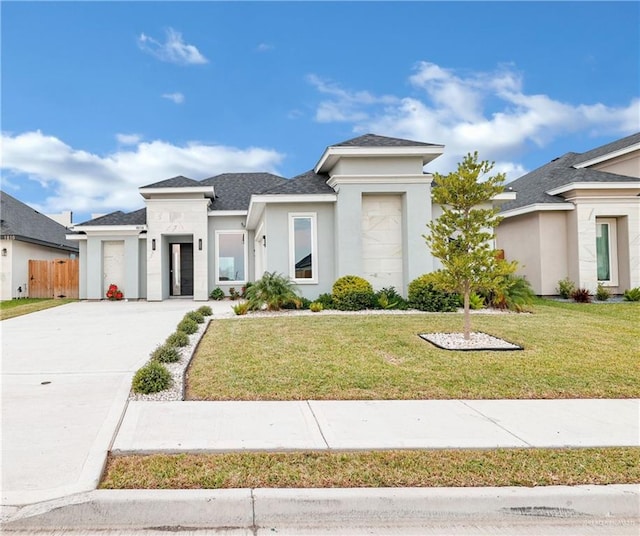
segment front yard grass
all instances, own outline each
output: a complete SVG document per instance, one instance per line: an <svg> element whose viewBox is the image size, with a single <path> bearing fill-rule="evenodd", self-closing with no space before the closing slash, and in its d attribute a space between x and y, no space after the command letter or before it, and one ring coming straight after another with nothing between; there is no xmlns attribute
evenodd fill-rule
<svg viewBox="0 0 640 536"><path fill-rule="evenodd" d="M24 298L26 299L5 300L0 302L0 320L3 320L31 313L66 304L75 301L74 299L61 299L39 298Z"/></svg>
<svg viewBox="0 0 640 536"><path fill-rule="evenodd" d="M640 481L640 448L586 448L579 449L432 450L410 451L266 453L210 454L190 454L110 457L100 488L105 489L171 489L270 488L396 487L440 487L594 485L636 483Z"/></svg>
<svg viewBox="0 0 640 536"><path fill-rule="evenodd" d="M533 314L473 315L473 328L524 346L523 352L462 352L437 349L418 337L418 332L461 331L461 314L357 315L325 315L217 320L212 322L188 371L186 399L194 400L454 399L605 398L640 398L640 364L638 357L640 334L640 303L575 304L537 300Z"/></svg>

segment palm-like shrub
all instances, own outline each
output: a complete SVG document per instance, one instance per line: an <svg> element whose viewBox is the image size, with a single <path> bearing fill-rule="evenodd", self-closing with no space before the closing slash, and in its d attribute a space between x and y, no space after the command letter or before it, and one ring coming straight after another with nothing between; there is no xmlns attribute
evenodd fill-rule
<svg viewBox="0 0 640 536"><path fill-rule="evenodd" d="M535 294L529 282L525 277L508 274L499 285L497 289L487 294L486 297L488 302L492 307L500 309L506 309L519 312L526 311L528 307L532 304Z"/></svg>
<svg viewBox="0 0 640 536"><path fill-rule="evenodd" d="M279 310L288 304L294 304L298 309L301 305L301 301L296 292L296 286L290 279L283 275L275 272L266 272L261 278L253 283L246 291L245 297L251 309L262 309L266 304L266 308L271 311L275 311Z"/></svg>

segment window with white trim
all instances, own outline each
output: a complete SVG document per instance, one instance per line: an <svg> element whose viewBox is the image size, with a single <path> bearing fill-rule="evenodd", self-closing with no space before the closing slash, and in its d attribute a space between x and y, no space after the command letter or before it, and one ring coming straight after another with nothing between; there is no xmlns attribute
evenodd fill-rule
<svg viewBox="0 0 640 536"><path fill-rule="evenodd" d="M317 246L316 213L289 213L289 266L290 278L295 282L300 284L309 283L317 283L318 279L317 266Z"/></svg>
<svg viewBox="0 0 640 536"><path fill-rule="evenodd" d="M599 282L605 285L614 286L618 286L617 247L617 227L615 218L596 218L596 247L597 269L597 278Z"/></svg>
<svg viewBox="0 0 640 536"><path fill-rule="evenodd" d="M246 231L216 231L215 235L216 265L216 283L245 283L247 271L247 235Z"/></svg>

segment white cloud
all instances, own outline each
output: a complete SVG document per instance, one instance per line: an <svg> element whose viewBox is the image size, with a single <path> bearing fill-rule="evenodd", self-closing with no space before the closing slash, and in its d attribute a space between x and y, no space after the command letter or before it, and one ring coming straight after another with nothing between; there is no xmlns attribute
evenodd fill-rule
<svg viewBox="0 0 640 536"><path fill-rule="evenodd" d="M372 132L446 145L445 154L433 162L428 169L438 171L451 171L462 156L471 151L478 150L482 159L496 160L496 170L506 172L511 180L527 171L517 160L531 142L542 148L561 135L577 132L592 132L616 134L628 134L638 130L640 113L640 99L634 99L627 106L613 107L601 103L587 104L575 104L558 101L547 95L528 94L525 89L522 75L508 65L500 66L495 72L480 72L462 73L427 62L419 62L408 80L413 90L412 95L379 97L367 91L346 90L335 83L328 83L313 74L307 79L323 96L330 95L330 99L322 99L316 107L316 121L321 122L352 122L355 133Z"/></svg>
<svg viewBox="0 0 640 536"><path fill-rule="evenodd" d="M46 212L57 212L70 209L76 212L109 212L115 210L131 210L142 206L142 200L137 191L138 187L178 175L183 175L197 180L228 171L265 171L277 173L277 168L284 158L283 154L271 149L251 147L245 149L220 145L213 145L193 141L181 147L161 140L139 143L135 146L105 155L99 155L71 147L56 137L44 135L41 131L32 131L16 135L2 134L3 157L2 168L9 177L25 176L40 183L52 193L37 209Z"/></svg>
<svg viewBox="0 0 640 536"><path fill-rule="evenodd" d="M182 93L178 92L173 92L175 93L166 93L162 95L162 99L163 98L173 101L176 104L181 104L185 101L185 97Z"/></svg>
<svg viewBox="0 0 640 536"><path fill-rule="evenodd" d="M136 145L142 140L142 136L134 133L130 134L118 133L116 137L117 142L122 145Z"/></svg>
<svg viewBox="0 0 640 536"><path fill-rule="evenodd" d="M273 45L266 43L260 43L256 48L257 53L258 52L267 52L273 50L275 47Z"/></svg>
<svg viewBox="0 0 640 536"><path fill-rule="evenodd" d="M163 43L143 33L138 38L138 45L141 50L148 53L162 61L182 65L203 64L208 63L208 59L193 45L184 43L181 33L171 28L166 30L166 39Z"/></svg>

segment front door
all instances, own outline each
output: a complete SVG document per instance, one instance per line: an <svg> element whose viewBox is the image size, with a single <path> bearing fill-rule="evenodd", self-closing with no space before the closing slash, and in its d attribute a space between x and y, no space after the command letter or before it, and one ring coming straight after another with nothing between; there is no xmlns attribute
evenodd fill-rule
<svg viewBox="0 0 640 536"><path fill-rule="evenodd" d="M193 243L175 243L170 245L171 250L170 267L170 290L172 296L193 296Z"/></svg>

